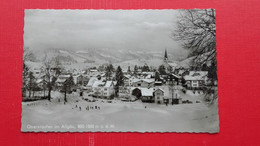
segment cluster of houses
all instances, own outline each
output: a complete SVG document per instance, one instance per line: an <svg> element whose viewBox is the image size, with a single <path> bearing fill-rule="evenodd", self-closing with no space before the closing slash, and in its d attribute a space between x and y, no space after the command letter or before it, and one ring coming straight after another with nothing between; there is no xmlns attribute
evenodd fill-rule
<svg viewBox="0 0 260 146"><path fill-rule="evenodd" d="M178 85L184 87L189 90L196 90L201 88L207 85L208 77L207 78L208 72L206 71L191 71L186 68L180 67L175 63L169 63L168 61L167 52L165 52L164 60L163 64L166 69L171 68L170 70L167 70L167 74L161 75L159 79L155 79L155 72L146 72L138 71L138 74L133 75L130 71L124 72L123 82L124 80L124 86L119 87L118 96L119 98L123 98L131 100L137 99L141 99L143 102L156 103L160 104L165 103L175 103L179 101L175 99L181 99L177 93L174 93L173 87ZM77 71L75 69L64 74L59 75L56 81L56 85L58 90L62 86L66 79L72 76L77 89L82 91L86 91L90 96L103 98L108 99L114 98L115 92L115 86L118 82L106 78L105 72L101 72L96 69L91 69L83 71ZM33 68L32 70L37 80L36 82L40 84L42 80L41 74L42 72L42 68Z"/></svg>

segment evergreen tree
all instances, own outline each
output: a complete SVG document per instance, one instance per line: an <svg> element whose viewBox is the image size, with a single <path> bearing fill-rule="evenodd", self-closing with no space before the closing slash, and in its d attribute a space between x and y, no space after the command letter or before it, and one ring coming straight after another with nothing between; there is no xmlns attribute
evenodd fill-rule
<svg viewBox="0 0 260 146"><path fill-rule="evenodd" d="M119 86L123 86L124 84L123 76L124 78L122 70L120 66L119 65L116 71L116 76L115 76L117 83L115 87L115 92L116 96L118 96L119 88Z"/></svg>
<svg viewBox="0 0 260 146"><path fill-rule="evenodd" d="M136 64L134 68L134 74L133 72L134 76L137 76L138 72L138 68Z"/></svg>
<svg viewBox="0 0 260 146"><path fill-rule="evenodd" d="M35 85L35 78L33 74L33 72L29 72L28 79L29 77L29 81L27 87L27 88L29 92L29 99L31 96L31 94Z"/></svg>
<svg viewBox="0 0 260 146"><path fill-rule="evenodd" d="M115 70L112 64L110 64L109 67L112 72L116 71Z"/></svg>
<svg viewBox="0 0 260 146"><path fill-rule="evenodd" d="M115 76L117 83L118 86L123 86L124 85L123 76L124 78L122 70L120 66L119 65L116 71L116 78Z"/></svg>
<svg viewBox="0 0 260 146"><path fill-rule="evenodd" d="M217 67L213 62L212 64L208 69L208 77L212 82L216 80L217 80L217 74L216 69L217 71Z"/></svg>
<svg viewBox="0 0 260 146"><path fill-rule="evenodd" d="M68 102L67 101L66 95L68 91L71 91L71 89L74 85L75 84L74 81L73 77L71 75L68 79L67 78L63 84L64 96L64 102Z"/></svg>
<svg viewBox="0 0 260 146"><path fill-rule="evenodd" d="M158 70L161 75L165 75L166 74L166 70L164 66L165 65L160 65L158 69Z"/></svg>
<svg viewBox="0 0 260 146"><path fill-rule="evenodd" d="M142 72L149 72L150 71L149 66L145 65L142 67Z"/></svg>
<svg viewBox="0 0 260 146"><path fill-rule="evenodd" d="M130 74L131 74L131 70L129 65L128 68L127 73Z"/></svg>
<svg viewBox="0 0 260 146"><path fill-rule="evenodd" d="M156 71L155 74L155 81L160 81L161 79L160 80L160 75L158 71Z"/></svg>
<svg viewBox="0 0 260 146"><path fill-rule="evenodd" d="M26 97L26 93L27 85L29 79L28 74L29 76L29 70L28 66L24 63L23 64L23 75L22 73L23 79L23 88L22 86L23 97Z"/></svg>
<svg viewBox="0 0 260 146"><path fill-rule="evenodd" d="M114 73L114 68L112 64L109 64L106 68L106 78L107 80L111 80L113 78L111 78L113 71Z"/></svg>
<svg viewBox="0 0 260 146"><path fill-rule="evenodd" d="M136 88L132 91L132 95L136 96L138 99L142 96L141 90L137 88Z"/></svg>
<svg viewBox="0 0 260 146"><path fill-rule="evenodd" d="M202 67L201 71L202 70L203 71L208 71L208 67L207 64L203 64Z"/></svg>

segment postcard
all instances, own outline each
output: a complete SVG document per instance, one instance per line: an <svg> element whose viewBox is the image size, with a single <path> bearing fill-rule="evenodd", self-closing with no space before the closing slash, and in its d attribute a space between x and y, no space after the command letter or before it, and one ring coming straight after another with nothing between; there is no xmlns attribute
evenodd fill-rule
<svg viewBox="0 0 260 146"><path fill-rule="evenodd" d="M171 9L163 10L59 10L25 9L24 26L23 83L22 92L22 132L148 132L172 132L213 133L219 133L218 98L216 47L216 36L215 9L197 9L175 10Z"/></svg>

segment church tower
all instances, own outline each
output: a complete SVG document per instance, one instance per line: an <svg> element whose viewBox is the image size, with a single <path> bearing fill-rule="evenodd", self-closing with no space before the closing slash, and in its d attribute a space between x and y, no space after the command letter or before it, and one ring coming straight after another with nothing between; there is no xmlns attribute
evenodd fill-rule
<svg viewBox="0 0 260 146"><path fill-rule="evenodd" d="M164 59L164 63L168 63L168 59L167 50L165 49Z"/></svg>

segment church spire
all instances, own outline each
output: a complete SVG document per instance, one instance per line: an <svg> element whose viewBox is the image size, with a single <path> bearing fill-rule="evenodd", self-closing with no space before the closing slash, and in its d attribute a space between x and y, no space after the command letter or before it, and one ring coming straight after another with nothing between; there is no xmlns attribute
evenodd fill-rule
<svg viewBox="0 0 260 146"><path fill-rule="evenodd" d="M167 50L165 48L164 60L165 61L169 60L168 59Z"/></svg>

